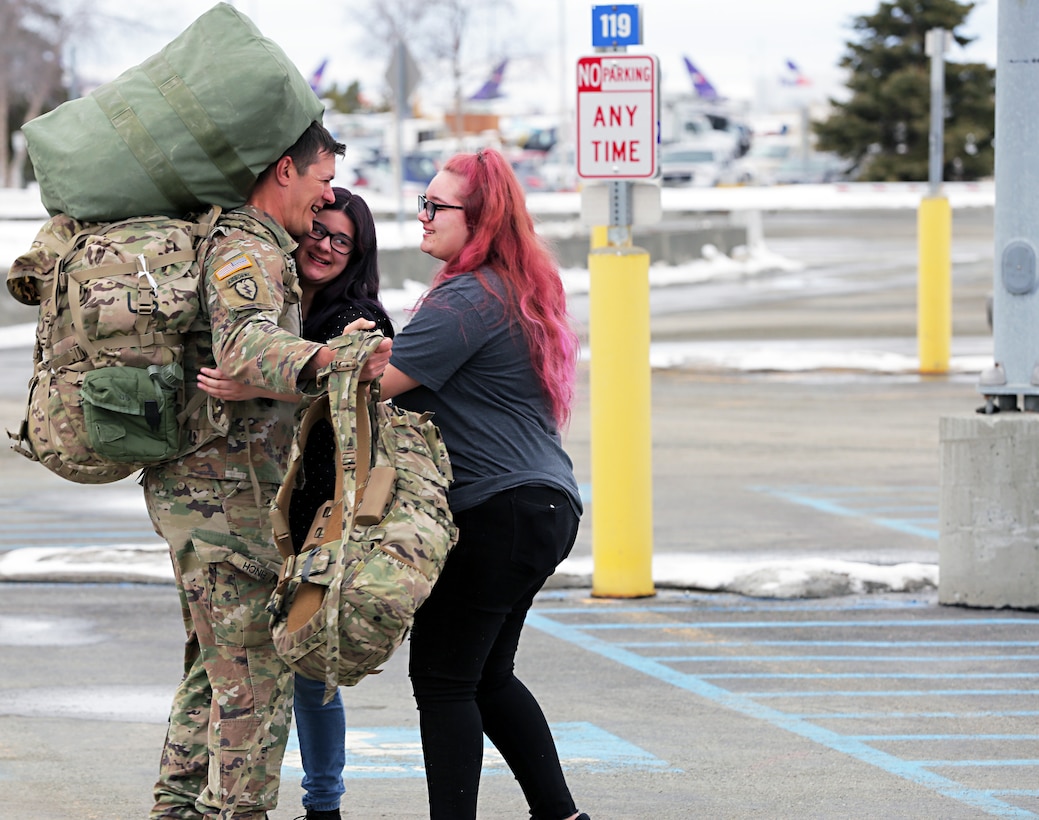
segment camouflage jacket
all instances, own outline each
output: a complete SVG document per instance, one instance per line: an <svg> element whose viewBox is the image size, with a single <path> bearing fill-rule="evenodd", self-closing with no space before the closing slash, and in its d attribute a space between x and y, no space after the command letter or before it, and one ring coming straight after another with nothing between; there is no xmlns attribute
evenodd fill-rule
<svg viewBox="0 0 1039 820"><path fill-rule="evenodd" d="M300 294L292 252L297 244L279 224L259 210L246 205L222 216L203 253L203 310L185 345L185 373L192 381L199 367L215 362L228 377L281 393L300 391L299 372L322 345L300 338ZM282 483L291 446L297 404L258 399L226 404L230 423L228 433L180 460L163 465L162 469L179 474L217 479L248 480L250 459L258 481Z"/></svg>

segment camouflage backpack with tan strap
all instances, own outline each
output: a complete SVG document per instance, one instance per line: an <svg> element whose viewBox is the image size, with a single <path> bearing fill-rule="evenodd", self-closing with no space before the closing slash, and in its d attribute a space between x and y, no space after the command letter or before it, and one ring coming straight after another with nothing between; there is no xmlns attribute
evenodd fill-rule
<svg viewBox="0 0 1039 820"><path fill-rule="evenodd" d="M10 293L21 303L40 306L26 416L17 432L9 432L14 449L72 482L96 484L120 480L142 467L183 456L227 430L221 404L185 382L185 372L197 370L198 362L185 363L184 335L205 317L199 289L201 266L197 258L221 211L216 207L197 218L139 217L108 224L84 223L60 214L45 222L29 251L12 263L7 282Z"/></svg>
<svg viewBox="0 0 1039 820"><path fill-rule="evenodd" d="M285 560L279 583L270 603L272 635L277 653L295 672L326 683L325 701L330 700L338 686L355 684L382 665L404 641L417 610L429 595L458 536L447 502L447 490L452 476L448 455L438 429L427 415L410 412L378 400L378 382L368 385L358 380L362 366L383 337L376 333L356 333L329 341L337 356L318 378L327 381L327 391L311 403L304 414L294 442L288 474L271 508L274 537ZM304 543L293 545L289 522L293 491L302 481L303 453L311 430L321 418L330 421L335 435L336 483L332 497L319 507Z"/></svg>

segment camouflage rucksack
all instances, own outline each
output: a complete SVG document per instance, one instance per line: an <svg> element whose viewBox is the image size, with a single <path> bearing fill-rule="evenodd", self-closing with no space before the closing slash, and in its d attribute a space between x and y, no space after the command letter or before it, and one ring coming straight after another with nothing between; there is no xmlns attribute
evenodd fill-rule
<svg viewBox="0 0 1039 820"><path fill-rule="evenodd" d="M105 483L122 479L144 466L176 458L195 449L226 430L221 404L198 390L184 383L184 336L203 315L199 291L200 265L196 257L221 212L215 207L197 219L154 216L133 218L109 224L81 223L64 214L53 217L40 230L30 250L13 263L8 274L8 289L20 303L40 306L26 418L17 433L9 432L14 449L76 483Z"/></svg>
<svg viewBox="0 0 1039 820"><path fill-rule="evenodd" d="M386 661L405 639L417 609L428 597L458 536L446 499L452 469L439 431L428 417L378 401L378 382L372 384L370 395L358 376L364 363L383 337L377 333L356 333L329 341L337 350L336 359L320 374L329 388L306 409L295 439L288 474L273 504L271 516L275 539L285 560L278 586L270 602L272 635L277 653L295 672L326 683L325 701L330 700L339 685L354 685ZM328 419L335 433L337 465L335 495L319 508L304 544L293 545L289 523L292 492L301 479L302 455L311 429L319 419Z"/></svg>

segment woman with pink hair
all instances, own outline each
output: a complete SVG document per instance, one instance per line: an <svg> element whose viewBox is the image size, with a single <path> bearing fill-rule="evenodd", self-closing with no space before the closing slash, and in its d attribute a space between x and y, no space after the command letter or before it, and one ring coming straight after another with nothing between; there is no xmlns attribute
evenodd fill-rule
<svg viewBox="0 0 1039 820"><path fill-rule="evenodd" d="M536 820L589 820L578 812L566 783L548 723L536 699L514 674L514 660L524 620L537 592L574 545L582 507L571 461L563 448L559 431L569 420L579 343L570 327L557 263L535 232L521 186L508 162L495 150L452 156L419 198L419 219L423 227L422 250L443 263L411 320L395 338L391 362L382 378L382 395L409 409L433 412L451 456L454 477L449 500L461 535L433 592L416 614L411 640L410 675L419 713L431 820L475 819L485 733L514 772Z"/></svg>

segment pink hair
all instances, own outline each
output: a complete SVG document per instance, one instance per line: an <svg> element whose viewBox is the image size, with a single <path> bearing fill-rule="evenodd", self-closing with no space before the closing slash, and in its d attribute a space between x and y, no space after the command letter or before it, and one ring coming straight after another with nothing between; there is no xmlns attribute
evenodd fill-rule
<svg viewBox="0 0 1039 820"><path fill-rule="evenodd" d="M532 364L557 424L562 427L568 422L573 398L579 342L569 323L565 295L555 258L541 237L536 234L532 217L526 209L525 194L511 166L498 151L485 149L473 154L456 154L441 169L462 179L461 198L470 236L465 246L438 271L432 283L432 287L456 276L473 272L491 295L501 298L488 287L480 271L483 266L494 270L504 283L507 296L505 303L506 315L521 326L530 352Z"/></svg>

